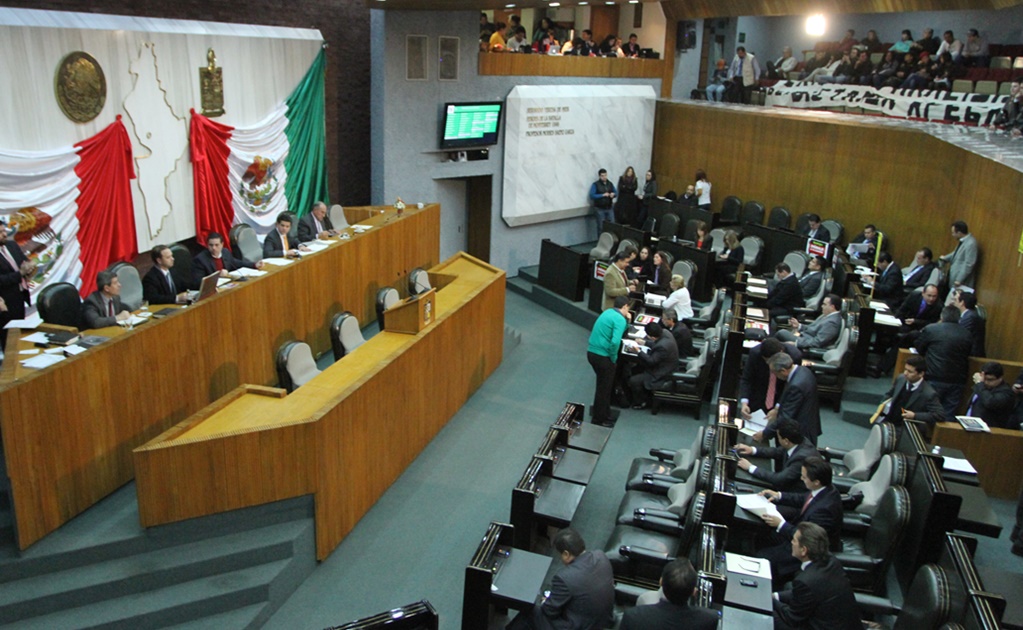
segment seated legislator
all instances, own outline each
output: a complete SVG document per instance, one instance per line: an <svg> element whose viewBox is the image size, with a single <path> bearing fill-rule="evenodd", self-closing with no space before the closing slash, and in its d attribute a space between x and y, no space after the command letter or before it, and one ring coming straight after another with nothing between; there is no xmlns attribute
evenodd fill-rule
<svg viewBox="0 0 1023 630"><path fill-rule="evenodd" d="M695 316L689 291L686 287L684 277L677 274L672 276L669 284L670 294L661 305L664 313L674 312L676 321L680 321Z"/></svg>
<svg viewBox="0 0 1023 630"><path fill-rule="evenodd" d="M939 320L942 309L942 305L938 299L938 287L932 284L924 287L920 294L912 294L905 299L896 313L896 317L903 322L899 330L899 347L909 347L924 327Z"/></svg>
<svg viewBox="0 0 1023 630"><path fill-rule="evenodd" d="M260 269L263 265L262 260L254 263L241 258L234 257L230 250L224 249L224 239L219 233L211 232L206 237L206 250L198 254L193 260L193 286L198 287L203 278L215 272L219 272L222 277L226 277L230 273L242 267Z"/></svg>
<svg viewBox="0 0 1023 630"><path fill-rule="evenodd" d="M779 464L774 471L753 464L743 457L738 460L738 467L746 471L754 477L770 484L772 489L782 492L801 492L805 487L801 478L802 463L808 457L818 454L816 447L802 436L799 424L794 419L785 419L778 423L777 432L779 447L756 447L745 444L736 444L735 451L743 456L749 455L769 458L774 460Z"/></svg>
<svg viewBox="0 0 1023 630"><path fill-rule="evenodd" d="M174 258L173 253L167 245L156 245L151 252L152 259L154 264L144 276L142 282L144 300L152 304L182 304L187 302L187 294L186 287L177 287L169 270L174 266Z"/></svg>
<svg viewBox="0 0 1023 630"><path fill-rule="evenodd" d="M686 324L675 319L675 315L669 312L665 312L661 318L661 325L672 334L676 342L680 359L695 355L695 351L692 339L692 332Z"/></svg>
<svg viewBox="0 0 1023 630"><path fill-rule="evenodd" d="M739 383L740 413L744 419L748 419L753 411L762 409L769 412L780 398L785 386L785 381L780 380L771 372L768 363L779 351L789 355L796 365L802 360L802 352L792 344L785 344L775 338L768 338L750 351L744 366Z"/></svg>
<svg viewBox="0 0 1023 630"><path fill-rule="evenodd" d="M660 580L660 591L656 593L656 603L645 604L640 600L639 605L625 611L618 630L717 630L719 618L718 612L708 608L689 606L689 599L695 594L697 585L697 573L688 559L677 559L665 565Z"/></svg>
<svg viewBox="0 0 1023 630"><path fill-rule="evenodd" d="M815 213L811 213L808 217L808 221L807 225L802 231L802 235L806 236L807 238L830 243L831 237L829 230L825 227L821 225L821 217Z"/></svg>
<svg viewBox="0 0 1023 630"><path fill-rule="evenodd" d="M938 394L930 384L925 381L926 367L926 358L914 353L906 359L903 373L895 379L891 388L885 395L887 402L878 417L878 422L889 422L901 430L905 419L914 420L925 423L927 436L931 435L936 422L950 421L952 418L947 417Z"/></svg>
<svg viewBox="0 0 1023 630"><path fill-rule="evenodd" d="M717 258L713 268L715 286L732 288L738 267L744 263L745 255L744 249L739 240L735 231L727 230L724 237L725 249Z"/></svg>
<svg viewBox="0 0 1023 630"><path fill-rule="evenodd" d="M852 256L853 258L866 261L873 260L878 242L878 234L876 228L873 224L867 224L864 228L862 234L850 240L850 245L866 245L866 252L855 252Z"/></svg>
<svg viewBox="0 0 1023 630"><path fill-rule="evenodd" d="M114 273L107 271L102 271L97 274L97 290L90 294L83 302L83 316L87 330L112 326L130 317L130 313L123 307L119 298L121 287L119 280Z"/></svg>
<svg viewBox="0 0 1023 630"><path fill-rule="evenodd" d="M1009 420L1015 407L1016 401L1011 387L1004 380L1004 368L1000 363L991 361L984 364L979 371L972 376L975 384L971 398L968 405L966 415L981 418L991 427L1006 428L1017 428L1010 426Z"/></svg>
<svg viewBox="0 0 1023 630"><path fill-rule="evenodd" d="M793 363L792 357L785 353L778 353L769 361L769 367L778 379L786 381L786 386L780 397L778 405L767 413L768 426L753 436L757 442L775 437L777 424L785 419L793 419L799 424L802 435L815 445L822 432L816 377L810 369Z"/></svg>
<svg viewBox="0 0 1023 630"><path fill-rule="evenodd" d="M572 528L566 528L555 534L552 544L563 565L552 578L550 594L530 611L523 611L507 626L508 630L550 630L604 628L609 626L613 620L614 596L614 579L611 564L602 551L587 551L583 538Z"/></svg>
<svg viewBox="0 0 1023 630"><path fill-rule="evenodd" d="M816 295L824 278L824 269L826 262L822 256L812 256L807 266L807 270L799 280L799 284L804 301Z"/></svg>
<svg viewBox="0 0 1023 630"><path fill-rule="evenodd" d="M299 256L301 251L310 251L303 245L289 242L288 236L293 220L293 215L286 211L279 214L276 219L275 228L266 235L263 245L263 252L264 258L291 258Z"/></svg>
<svg viewBox="0 0 1023 630"><path fill-rule="evenodd" d="M873 286L873 297L887 304L892 309L896 308L903 300L903 278L901 270L893 260L891 254L883 251L878 254L877 261L877 274Z"/></svg>
<svg viewBox="0 0 1023 630"><path fill-rule="evenodd" d="M860 614L851 585L840 562L829 554L829 539L826 531L816 523L805 522L798 525L792 538L791 553L800 567L799 573L794 577L790 588L775 594L773 604L775 630L859 630L863 627Z"/></svg>
<svg viewBox="0 0 1023 630"><path fill-rule="evenodd" d="M906 272L903 277L903 287L905 292L911 292L916 289L924 287L931 275L936 265L933 261L933 253L930 248L924 247L916 252L913 265Z"/></svg>
<svg viewBox="0 0 1023 630"><path fill-rule="evenodd" d="M654 321L645 325L646 339L640 341L649 347L649 351L640 353L636 359L644 368L643 372L634 375L627 381L632 394L635 409L646 409L650 403L650 392L662 386L678 367L679 351L672 333Z"/></svg>
<svg viewBox="0 0 1023 630"><path fill-rule="evenodd" d="M768 535L760 537L759 556L771 561L773 582L776 588L791 579L799 569L799 564L791 554L791 541L798 525L806 522L815 523L824 529L830 542L829 547L839 547L843 510L840 492L832 485L832 470L830 464L817 455L804 459L801 474L806 490L802 492L780 492L765 490L760 493L779 506L787 506L798 509L798 515L790 519L774 514L764 514L760 517L773 531Z"/></svg>
<svg viewBox="0 0 1023 630"><path fill-rule="evenodd" d="M803 294L798 280L792 272L790 266L782 261L775 266L775 277L777 281L769 292L764 307L769 309L771 318L791 316L795 308L799 308L804 306Z"/></svg>
<svg viewBox="0 0 1023 630"><path fill-rule="evenodd" d="M801 350L805 350L813 348L824 348L833 345L838 338L841 331L841 298L834 294L829 294L822 299L821 304L822 314L812 323L804 325L793 318L789 320L791 330L782 329L776 333L776 337L783 342L794 344Z"/></svg>
<svg viewBox="0 0 1023 630"><path fill-rule="evenodd" d="M327 215L327 207L325 203L321 201L317 201L313 206L310 212L304 216L299 220L298 231L299 242L303 243L318 239L325 239L337 234L330 219Z"/></svg>

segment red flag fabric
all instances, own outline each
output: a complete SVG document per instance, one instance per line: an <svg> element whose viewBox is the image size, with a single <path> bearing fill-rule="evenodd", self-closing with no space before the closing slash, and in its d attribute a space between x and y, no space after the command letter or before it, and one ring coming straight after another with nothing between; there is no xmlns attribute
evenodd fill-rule
<svg viewBox="0 0 1023 630"><path fill-rule="evenodd" d="M233 127L217 123L193 110L191 111L190 134L190 152L193 165L195 219L198 244L206 245L206 235L212 231L220 233L224 238L224 246L230 248L228 234L234 219L231 191L228 182L228 157L231 153L226 141L232 136Z"/></svg>

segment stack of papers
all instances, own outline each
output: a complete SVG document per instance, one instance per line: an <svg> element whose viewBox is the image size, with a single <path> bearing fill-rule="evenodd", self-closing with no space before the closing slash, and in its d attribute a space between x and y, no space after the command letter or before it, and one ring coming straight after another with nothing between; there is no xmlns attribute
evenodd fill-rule
<svg viewBox="0 0 1023 630"><path fill-rule="evenodd" d="M12 320L3 327L6 329L16 328L23 329L36 329L42 322L41 316L37 313L27 317L24 319Z"/></svg>
<svg viewBox="0 0 1023 630"><path fill-rule="evenodd" d="M976 475L977 471L967 459L960 458L944 457L943 470Z"/></svg>
<svg viewBox="0 0 1023 630"><path fill-rule="evenodd" d="M869 303L870 307L878 311L888 311L888 305L883 302L875 300L871 300Z"/></svg>
<svg viewBox="0 0 1023 630"><path fill-rule="evenodd" d="M780 516L776 506L765 497L759 494L737 494L736 499L737 505L743 509L757 516L761 516L765 514Z"/></svg>
<svg viewBox="0 0 1023 630"><path fill-rule="evenodd" d="M647 346L639 344L634 341L627 339L623 339L623 350L626 354L637 355L641 353L649 352L649 348Z"/></svg>
<svg viewBox="0 0 1023 630"><path fill-rule="evenodd" d="M767 426L767 419L765 411L763 409L759 409L752 412L750 418L744 420L743 426L740 430L741 433L752 437L755 433L763 431Z"/></svg>
<svg viewBox="0 0 1023 630"><path fill-rule="evenodd" d="M879 313L881 312L875 314L875 323L885 326L899 327L903 324L898 318L888 313Z"/></svg>
<svg viewBox="0 0 1023 630"><path fill-rule="evenodd" d="M366 231L372 228L372 225L362 224L355 224L350 227L357 233L361 233Z"/></svg>
<svg viewBox="0 0 1023 630"><path fill-rule="evenodd" d="M284 266L292 264L295 260L291 259L275 257L270 258L264 258L263 261L265 264L269 264L277 266Z"/></svg>
<svg viewBox="0 0 1023 630"><path fill-rule="evenodd" d="M732 553L726 551L726 569L728 572L746 575L754 577L771 578L770 563L767 559L750 557Z"/></svg>
<svg viewBox="0 0 1023 630"><path fill-rule="evenodd" d="M328 248L329 244L314 240L304 244L307 249L313 253L317 252L322 251Z"/></svg>
<svg viewBox="0 0 1023 630"><path fill-rule="evenodd" d="M21 361L21 365L27 368L38 369L43 369L50 366L65 360L64 354L51 354L43 353ZM63 348L58 350L63 350Z"/></svg>
<svg viewBox="0 0 1023 630"><path fill-rule="evenodd" d="M242 267L236 270L230 274L233 278L250 277L259 277L267 274L269 272L261 270Z"/></svg>

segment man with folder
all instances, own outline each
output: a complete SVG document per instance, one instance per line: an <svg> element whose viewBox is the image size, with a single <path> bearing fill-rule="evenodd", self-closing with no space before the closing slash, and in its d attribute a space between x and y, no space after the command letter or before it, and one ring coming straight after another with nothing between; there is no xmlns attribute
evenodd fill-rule
<svg viewBox="0 0 1023 630"><path fill-rule="evenodd" d="M925 381L926 363L925 357L915 354L907 357L903 372L894 381L891 389L886 393L884 401L875 415L874 421L892 423L901 434L904 419L920 421L926 424L927 438L932 433L935 423L952 420L946 416L940 399L936 391Z"/></svg>

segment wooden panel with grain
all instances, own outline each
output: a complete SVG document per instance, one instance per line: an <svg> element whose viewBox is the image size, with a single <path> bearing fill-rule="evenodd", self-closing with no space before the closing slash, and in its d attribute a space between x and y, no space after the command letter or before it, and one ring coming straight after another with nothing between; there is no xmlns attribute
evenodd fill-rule
<svg viewBox="0 0 1023 630"><path fill-rule="evenodd" d="M479 53L478 74L483 75L510 76L574 76L589 77L647 79L659 79L664 76L667 63L664 59L627 59L504 53Z"/></svg>

